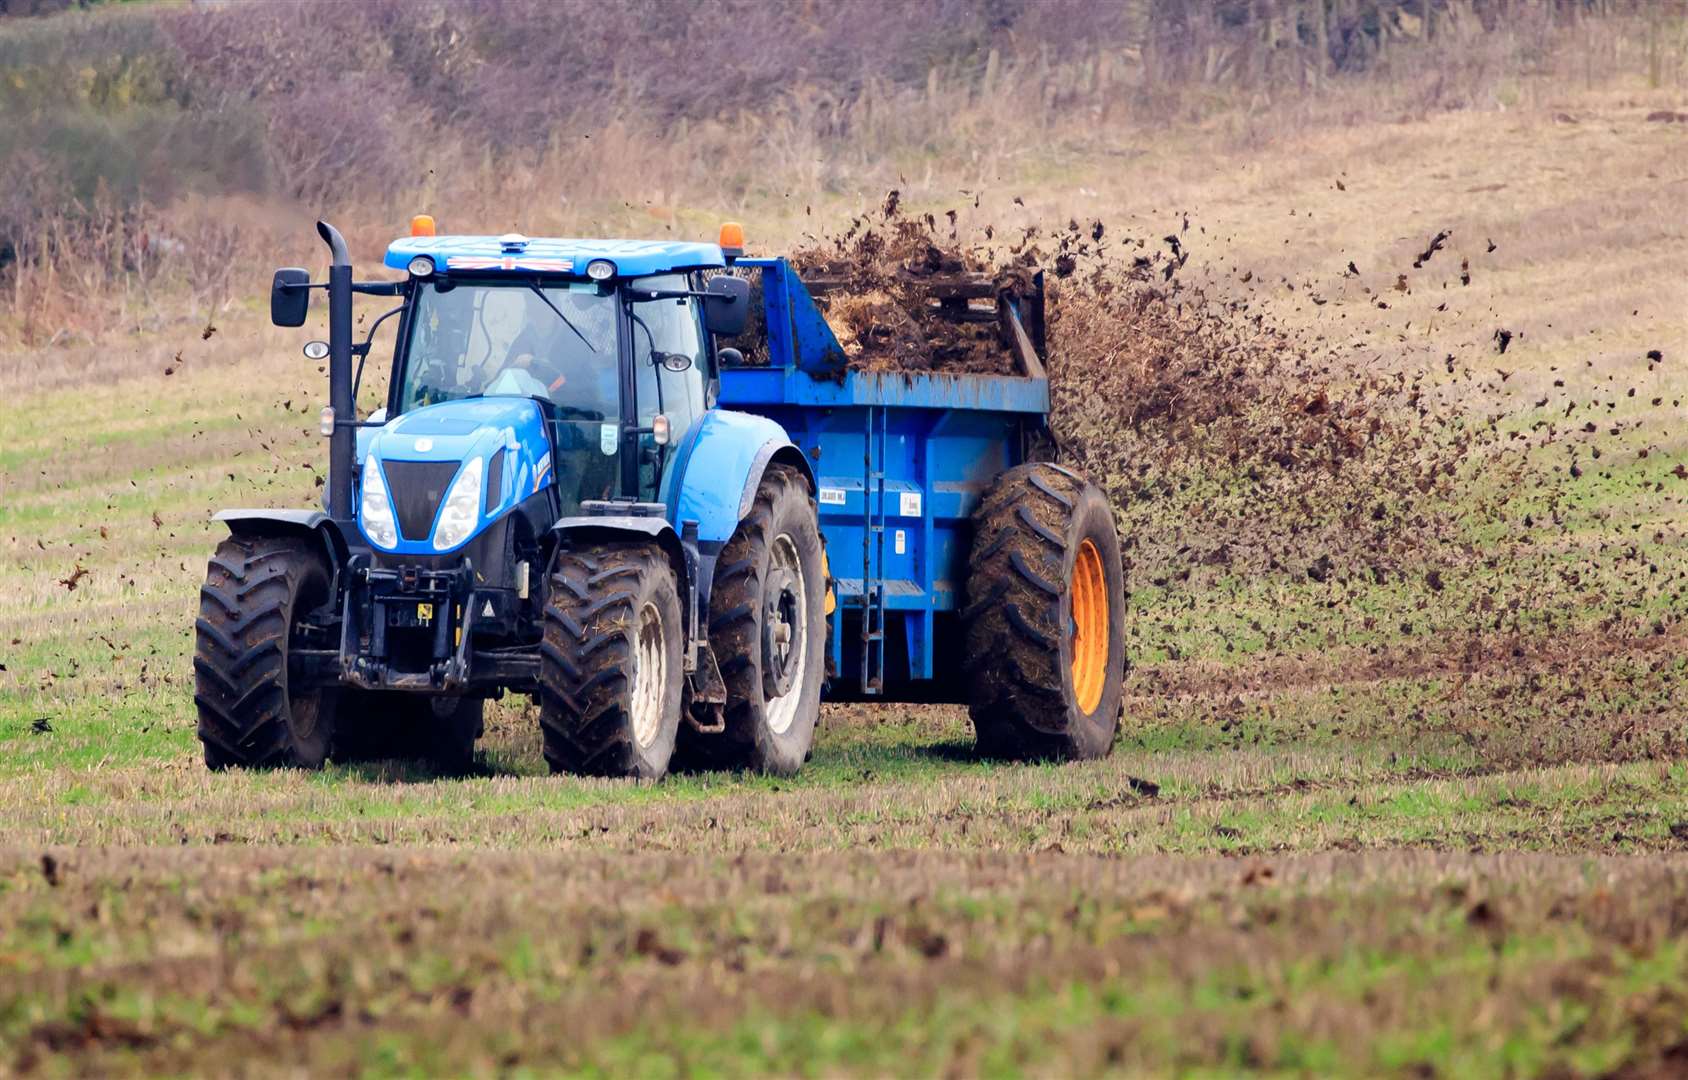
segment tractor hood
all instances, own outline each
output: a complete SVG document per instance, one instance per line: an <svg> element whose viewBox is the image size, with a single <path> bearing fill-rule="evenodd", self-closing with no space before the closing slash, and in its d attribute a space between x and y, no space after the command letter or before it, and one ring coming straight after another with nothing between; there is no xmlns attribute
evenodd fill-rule
<svg viewBox="0 0 1688 1080"><path fill-rule="evenodd" d="M401 555L437 556L459 550L507 512L550 482L551 454L539 403L528 397L485 397L439 403L409 412L380 427L358 429L356 520L365 539L378 550Z"/></svg>

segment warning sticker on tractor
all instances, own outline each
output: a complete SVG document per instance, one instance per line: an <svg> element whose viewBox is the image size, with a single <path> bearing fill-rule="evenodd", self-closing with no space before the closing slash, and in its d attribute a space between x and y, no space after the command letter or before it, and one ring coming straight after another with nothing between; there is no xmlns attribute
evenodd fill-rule
<svg viewBox="0 0 1688 1080"><path fill-rule="evenodd" d="M900 555L906 554L906 534L904 530L899 529L894 531L894 550L895 554Z"/></svg>
<svg viewBox="0 0 1688 1080"><path fill-rule="evenodd" d="M606 455L612 455L616 453L618 438L618 426L614 423L603 423L600 427L600 451Z"/></svg>
<svg viewBox="0 0 1688 1080"><path fill-rule="evenodd" d="M920 517L922 512L920 492L902 492L899 498L899 515L906 517Z"/></svg>
<svg viewBox="0 0 1688 1080"><path fill-rule="evenodd" d="M846 495L844 489L836 488L820 487L818 497L819 504L844 506L846 500Z"/></svg>
<svg viewBox="0 0 1688 1080"><path fill-rule="evenodd" d="M418 603L417 608L417 617L419 621L426 622L432 620L434 612L434 606L430 603Z"/></svg>

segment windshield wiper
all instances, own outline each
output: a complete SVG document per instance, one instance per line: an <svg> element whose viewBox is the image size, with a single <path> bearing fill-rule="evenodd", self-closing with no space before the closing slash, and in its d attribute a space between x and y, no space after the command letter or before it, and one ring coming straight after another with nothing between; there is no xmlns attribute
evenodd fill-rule
<svg viewBox="0 0 1688 1080"><path fill-rule="evenodd" d="M595 355L597 350L579 329L561 311L546 295L537 282L530 282L527 287L543 301L586 346Z"/></svg>

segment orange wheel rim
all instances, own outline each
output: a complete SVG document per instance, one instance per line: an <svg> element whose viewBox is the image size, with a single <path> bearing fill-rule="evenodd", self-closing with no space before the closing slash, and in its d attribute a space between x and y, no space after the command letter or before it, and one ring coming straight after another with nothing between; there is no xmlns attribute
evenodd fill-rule
<svg viewBox="0 0 1688 1080"><path fill-rule="evenodd" d="M1094 543L1088 539L1081 542L1075 562L1071 586L1072 680L1073 691L1081 711L1087 714L1094 712L1099 705L1104 685L1109 652L1108 597L1100 554Z"/></svg>

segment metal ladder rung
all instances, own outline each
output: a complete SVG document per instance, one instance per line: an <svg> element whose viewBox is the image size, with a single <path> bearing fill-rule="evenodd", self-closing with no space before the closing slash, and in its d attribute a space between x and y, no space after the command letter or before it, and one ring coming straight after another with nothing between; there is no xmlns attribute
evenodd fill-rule
<svg viewBox="0 0 1688 1080"><path fill-rule="evenodd" d="M866 411L865 424L863 503L863 573L860 600L862 609L860 678L863 693L871 695L879 693L883 685L885 626L884 588L881 580L884 570L884 534L886 530L884 499L886 473L884 459L888 425L883 407L869 406Z"/></svg>

